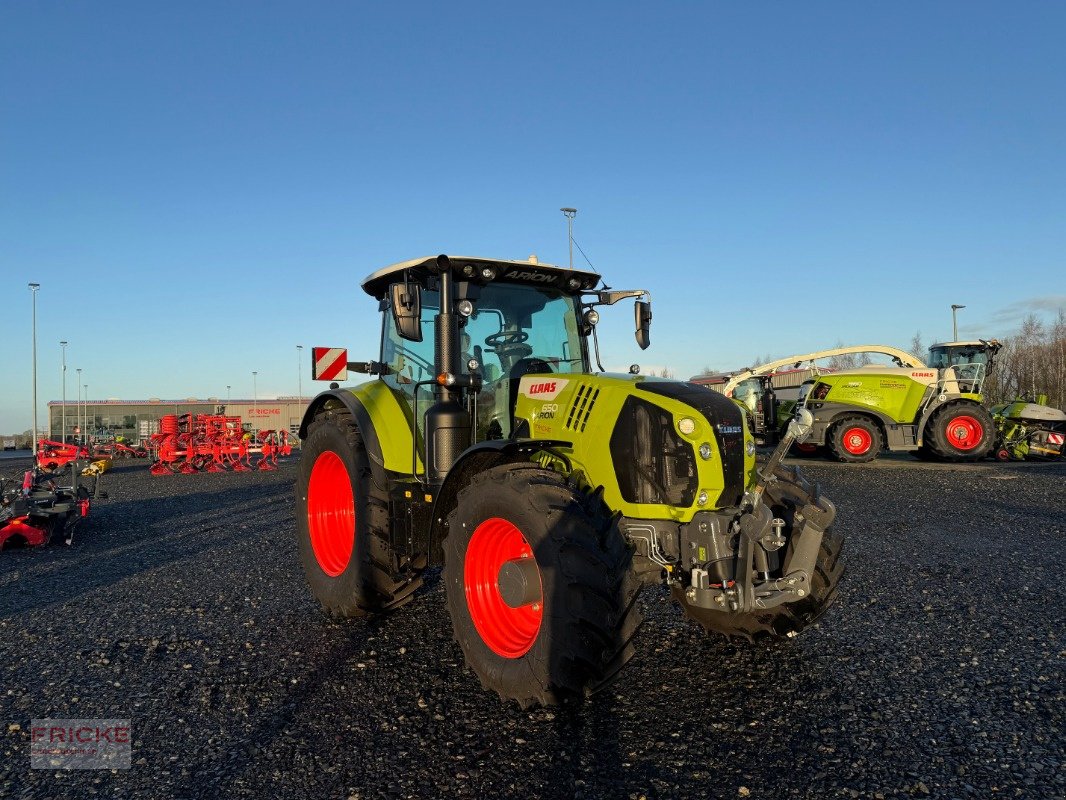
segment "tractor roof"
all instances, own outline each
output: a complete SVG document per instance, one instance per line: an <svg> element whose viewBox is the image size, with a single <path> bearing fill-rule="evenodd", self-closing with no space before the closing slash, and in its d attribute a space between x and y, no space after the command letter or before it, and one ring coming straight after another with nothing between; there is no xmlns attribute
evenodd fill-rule
<svg viewBox="0 0 1066 800"><path fill-rule="evenodd" d="M998 348L1000 345L999 341L994 338L989 340L978 340L956 341L936 343L930 345L930 349L938 348L965 347L973 347Z"/></svg>
<svg viewBox="0 0 1066 800"><path fill-rule="evenodd" d="M551 286L570 293L592 290L600 280L599 274L577 269L573 270L553 265L540 263L535 260L520 261L464 256L449 256L456 280L468 280L478 283L500 280L538 286ZM431 276L436 274L437 256L417 258L387 266L369 275L362 283L362 288L369 294L378 299L384 298L390 285L402 279L404 271L409 271L409 279L423 283ZM491 270L490 277L484 277L483 270Z"/></svg>

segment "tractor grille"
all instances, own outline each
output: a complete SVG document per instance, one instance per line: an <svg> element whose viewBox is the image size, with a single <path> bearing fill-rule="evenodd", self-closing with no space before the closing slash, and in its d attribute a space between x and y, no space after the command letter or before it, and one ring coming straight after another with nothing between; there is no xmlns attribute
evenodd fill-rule
<svg viewBox="0 0 1066 800"><path fill-rule="evenodd" d="M565 427L570 430L580 432L584 431L599 394L600 390L587 384L582 384L578 389L573 402L568 412Z"/></svg>
<svg viewBox="0 0 1066 800"><path fill-rule="evenodd" d="M720 507L738 504L743 496L745 484L745 458L744 419L740 406L732 400L704 386L685 382L663 381L646 381L637 384L636 389L678 400L699 411L712 426L722 463L724 488L719 500Z"/></svg>
<svg viewBox="0 0 1066 800"><path fill-rule="evenodd" d="M610 450L621 493L625 501L633 503L653 503L684 507L692 506L698 486L698 479L693 448L675 433L672 415L660 407L631 395L623 405L610 440Z"/></svg>

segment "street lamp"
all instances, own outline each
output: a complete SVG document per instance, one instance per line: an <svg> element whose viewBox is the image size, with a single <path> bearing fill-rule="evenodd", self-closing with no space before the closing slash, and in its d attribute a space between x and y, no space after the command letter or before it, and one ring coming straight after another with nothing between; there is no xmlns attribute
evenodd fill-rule
<svg viewBox="0 0 1066 800"><path fill-rule="evenodd" d="M957 323L957 316L956 314L957 310L965 308L967 306L956 304L951 305L953 320L953 341L958 342Z"/></svg>
<svg viewBox="0 0 1066 800"><path fill-rule="evenodd" d="M84 430L81 419L82 415L81 377L82 371L81 367L76 369L78 380L77 389L78 387L77 418L77 424L79 428L79 445L83 435L82 431Z"/></svg>
<svg viewBox="0 0 1066 800"><path fill-rule="evenodd" d="M230 402L230 395L231 385L227 385L227 404L231 403Z"/></svg>
<svg viewBox="0 0 1066 800"><path fill-rule="evenodd" d="M32 437L32 451L35 461L37 456L38 448L37 386L36 371L37 367L36 358L36 296L40 287L40 283L28 283L32 296L32 400L33 404L32 417L33 428Z"/></svg>
<svg viewBox="0 0 1066 800"><path fill-rule="evenodd" d="M253 433L256 440L258 432L257 427L258 420L257 415L257 371L252 371L253 379Z"/></svg>
<svg viewBox="0 0 1066 800"><path fill-rule="evenodd" d="M298 391L299 401L302 405L302 353L303 345L296 345L297 353L298 381Z"/></svg>
<svg viewBox="0 0 1066 800"><path fill-rule="evenodd" d="M577 213L577 209L568 207L564 207L560 209L567 218L568 222L569 261L569 268L573 270L573 238L572 236L573 220Z"/></svg>
<svg viewBox="0 0 1066 800"><path fill-rule="evenodd" d="M65 383L66 370L65 353L68 341L61 341L60 344L62 348L62 369L61 373L62 383L62 393L61 430L61 441L66 444L65 423L65 412L66 408Z"/></svg>

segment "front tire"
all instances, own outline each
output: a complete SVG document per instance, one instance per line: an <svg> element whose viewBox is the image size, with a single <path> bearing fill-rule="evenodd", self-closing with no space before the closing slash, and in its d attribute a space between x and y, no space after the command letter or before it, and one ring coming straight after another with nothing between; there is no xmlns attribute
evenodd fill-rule
<svg viewBox="0 0 1066 800"><path fill-rule="evenodd" d="M837 460L850 463L866 463L876 458L883 447L883 441L879 427L867 417L854 415L845 417L833 425L830 435L830 449Z"/></svg>
<svg viewBox="0 0 1066 800"><path fill-rule="evenodd" d="M941 459L949 461L968 461L981 459L988 455L994 445L995 433L994 423L991 415L984 407L974 403L967 402L950 405L937 411L928 422L925 437L932 451Z"/></svg>
<svg viewBox="0 0 1066 800"><path fill-rule="evenodd" d="M410 559L394 552L389 543L389 519L387 491L374 485L366 449L358 429L346 411L329 410L321 412L311 424L300 461L300 471L296 486L298 542L300 560L312 592L326 613L334 619L365 616L390 611L406 603L421 583L421 571L414 568Z"/></svg>
<svg viewBox="0 0 1066 800"><path fill-rule="evenodd" d="M444 544L444 580L454 633L468 663L485 688L526 708L536 704L549 705L592 693L608 683L634 654L631 640L642 620L635 603L641 586L630 569L631 552L601 502L570 486L560 474L525 463L498 465L478 475L459 493L457 506L449 517L449 532Z"/></svg>

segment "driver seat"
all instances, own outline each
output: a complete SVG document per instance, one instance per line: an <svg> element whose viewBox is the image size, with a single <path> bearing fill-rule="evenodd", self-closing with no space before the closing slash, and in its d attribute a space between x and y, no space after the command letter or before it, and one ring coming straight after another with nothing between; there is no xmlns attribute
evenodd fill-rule
<svg viewBox="0 0 1066 800"><path fill-rule="evenodd" d="M522 358L514 364L510 371L509 378L508 406L512 432L514 431L514 420L521 378L526 375L540 373L552 373L553 369L549 363L543 359L535 356L528 356Z"/></svg>

